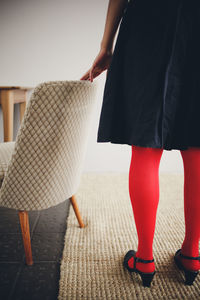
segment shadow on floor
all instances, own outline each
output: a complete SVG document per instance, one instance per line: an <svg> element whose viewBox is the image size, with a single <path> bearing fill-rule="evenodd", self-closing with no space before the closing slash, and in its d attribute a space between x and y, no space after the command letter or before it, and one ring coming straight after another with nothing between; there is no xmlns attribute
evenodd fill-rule
<svg viewBox="0 0 200 300"><path fill-rule="evenodd" d="M60 266L64 244L64 238L66 230L66 225L69 209L70 202L69 199L56 206L45 210L29 212L29 220L30 226L33 261L33 265L28 267L25 263L25 257L19 220L17 210L0 207L0 299L5 300L23 300L21 299L38 300L53 300L57 299L58 293L60 273Z"/></svg>

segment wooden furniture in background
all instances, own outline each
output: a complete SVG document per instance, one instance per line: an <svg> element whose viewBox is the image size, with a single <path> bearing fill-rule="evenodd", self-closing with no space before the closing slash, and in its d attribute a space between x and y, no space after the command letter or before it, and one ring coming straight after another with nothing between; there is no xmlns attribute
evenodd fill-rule
<svg viewBox="0 0 200 300"><path fill-rule="evenodd" d="M10 86L0 86L0 103L2 108L3 116L4 137L4 142L13 141L13 134L14 104L16 103L20 103L20 124L22 120L26 106L27 98L27 91L32 89L34 89L30 87Z"/></svg>

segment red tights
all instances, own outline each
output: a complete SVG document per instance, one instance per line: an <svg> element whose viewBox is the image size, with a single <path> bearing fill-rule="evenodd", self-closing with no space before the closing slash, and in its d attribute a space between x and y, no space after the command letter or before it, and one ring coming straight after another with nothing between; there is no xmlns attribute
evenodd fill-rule
<svg viewBox="0 0 200 300"><path fill-rule="evenodd" d="M136 256L148 260L153 259L153 242L155 227L157 210L159 198L159 168L161 157L163 152L163 148L150 148L146 147L132 146L132 154L129 173L129 192L134 216L138 238L138 247ZM183 161L184 169L184 203L185 225L185 238L182 245L182 254L189 256L199 256L200 224L200 148L190 148L186 150L180 150ZM200 270L200 262L196 260L190 260L181 258L184 266L189 269L194 270ZM155 270L154 262L145 264L146 263L136 262L136 268L144 272L151 272ZM131 268L133 267L134 258L131 258L128 263Z"/></svg>

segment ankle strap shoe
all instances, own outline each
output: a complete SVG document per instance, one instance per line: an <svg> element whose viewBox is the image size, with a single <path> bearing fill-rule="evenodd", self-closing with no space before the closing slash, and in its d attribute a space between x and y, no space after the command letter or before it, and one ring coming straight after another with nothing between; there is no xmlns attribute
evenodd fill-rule
<svg viewBox="0 0 200 300"><path fill-rule="evenodd" d="M136 268L136 262L149 263L154 262L154 259L150 260L145 260L135 256L136 255L136 251L134 250L129 250L124 257L123 264L124 267L130 272L132 272L139 273L139 274L141 277L143 284L144 287L149 287L151 286L151 282L156 272L157 271L151 272L143 272L137 269ZM134 257L134 264L133 268L130 268L128 264L129 259L131 258Z"/></svg>
<svg viewBox="0 0 200 300"><path fill-rule="evenodd" d="M180 258L181 257L187 259L200 260L200 258L199 256L197 257L188 256L184 255L181 253L181 249L178 249L175 254L174 257L174 261L176 265L179 269L179 270L183 270L185 275L185 285L193 285L193 283L195 279L199 272L200 271L193 271L189 270L184 267Z"/></svg>
<svg viewBox="0 0 200 300"><path fill-rule="evenodd" d="M200 260L200 256L196 257L188 256L182 254L181 251L180 251L179 255L184 258L187 259L196 260ZM180 250L182 249L178 249Z"/></svg>

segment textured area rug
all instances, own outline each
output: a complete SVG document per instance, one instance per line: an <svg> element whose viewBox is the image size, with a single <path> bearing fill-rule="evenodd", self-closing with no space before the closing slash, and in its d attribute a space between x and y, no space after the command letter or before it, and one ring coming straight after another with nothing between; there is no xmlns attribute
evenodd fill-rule
<svg viewBox="0 0 200 300"><path fill-rule="evenodd" d="M160 185L160 193L153 247L156 272L150 287L143 287L140 275L135 273L130 273L124 268L122 264L124 256L128 250L133 249L137 250L137 233L128 190L128 173L84 173L81 179L81 183L76 198L85 228L80 228L71 205L69 215L67 221L67 229L65 237L65 243L61 265L61 269L59 285L59 300L74 299L132 299L200 299L200 274L191 287L184 284L184 276L174 263L173 257L177 249L181 247L185 232L184 221L184 202L183 198L184 174L171 174L159 173Z"/></svg>

